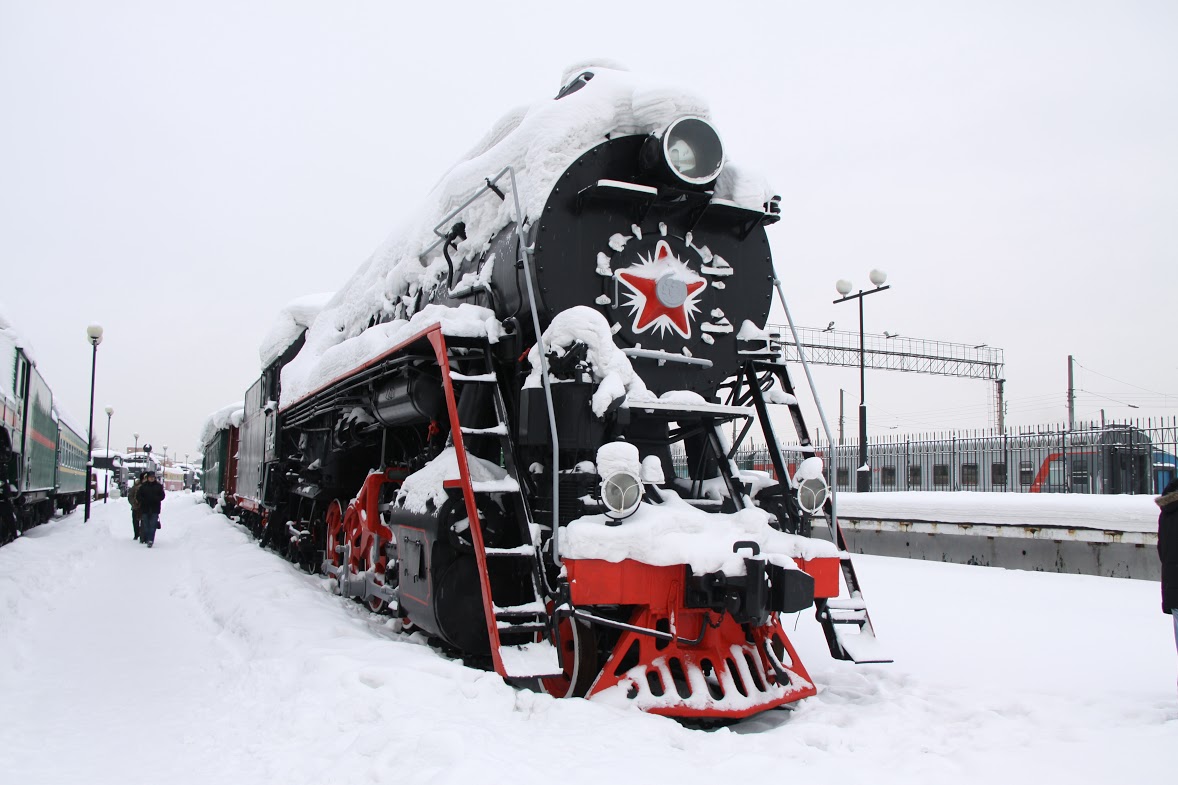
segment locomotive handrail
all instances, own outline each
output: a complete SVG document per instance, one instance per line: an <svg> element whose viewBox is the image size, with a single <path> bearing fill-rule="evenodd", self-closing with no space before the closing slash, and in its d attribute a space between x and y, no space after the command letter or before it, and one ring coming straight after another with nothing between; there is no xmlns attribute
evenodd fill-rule
<svg viewBox="0 0 1178 785"><path fill-rule="evenodd" d="M798 357L803 368L825 433L829 443L834 444L831 430L813 379L809 364L799 347ZM788 325L794 337L795 344L799 344L798 334L779 279L774 275L773 283L786 315ZM829 478L828 485L830 490L831 506L831 519L832 529L838 530L837 504L836 491L832 467L827 461L826 472ZM838 547L843 548L842 543L835 543Z"/></svg>
<svg viewBox="0 0 1178 785"><path fill-rule="evenodd" d="M530 252L523 229L523 220L514 168L508 166L505 170L510 176L512 195L516 213L517 252L518 260L523 267L531 314L536 337L536 347L539 357L542 386L545 395L552 450L552 545L551 554L557 568L562 566L559 550L559 476L559 443L548 368L547 355L539 320L538 310L529 260ZM494 187L488 180L488 187ZM501 177L502 171L495 179Z"/></svg>
<svg viewBox="0 0 1178 785"><path fill-rule="evenodd" d="M505 196L496 184L504 175L510 172L513 186L513 195L516 207L517 225L521 219L519 211L519 201L514 192L515 185L513 168L509 166L505 168L492 178L486 178L484 186L479 189L470 197L460 205L449 212L431 229L438 239L420 253L418 259L423 258L449 239L448 234L441 232L442 228L469 206L489 191L493 191L502 200Z"/></svg>
<svg viewBox="0 0 1178 785"><path fill-rule="evenodd" d="M834 630L835 621L831 618L829 607L825 601L819 603L819 620L823 625L832 652L836 657L835 646L840 649L845 658L858 662L891 662L878 654L870 654L875 638L869 612L863 608L862 633L854 637L855 645L860 648L860 656L856 656L849 647L851 641L840 637ZM846 544L838 522L837 493L833 467L828 464L825 468L829 479L830 523L832 538L840 552L846 552ZM798 357L804 369L821 422L829 443L834 444L832 433L817 391L808 362L799 347ZM850 598L862 600L862 590L849 559L840 558L840 564ZM774 275L773 283L785 313L795 344L801 343L779 279Z"/></svg>
<svg viewBox="0 0 1178 785"><path fill-rule="evenodd" d="M559 553L559 444L548 372L547 356L541 328L529 259L530 253L523 227L524 220L514 166L507 166L493 177L484 179L485 184L461 204L449 212L434 226L433 231L438 238L418 255L421 260L449 239L449 235L441 230L470 205L485 195L488 191L493 192L503 201L507 198L497 184L506 174L509 178L516 219L515 226L518 242L517 261L523 268L528 297L539 356L542 386L546 401L552 450L552 557L558 568L562 564Z"/></svg>
<svg viewBox="0 0 1178 785"><path fill-rule="evenodd" d="M637 348L627 348L622 350L625 355L638 358L658 360L660 364L670 361L709 368L713 367L713 362L705 358L697 358L660 350L652 350Z"/></svg>

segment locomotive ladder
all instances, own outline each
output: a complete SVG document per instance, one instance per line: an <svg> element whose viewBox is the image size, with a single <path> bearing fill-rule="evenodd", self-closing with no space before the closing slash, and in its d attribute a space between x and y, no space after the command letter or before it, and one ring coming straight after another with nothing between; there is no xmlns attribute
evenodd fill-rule
<svg viewBox="0 0 1178 785"><path fill-rule="evenodd" d="M465 355L452 353L439 329L428 334L440 368L460 477L444 481L444 489L462 491L480 578L483 605L495 672L506 678L551 678L563 673L558 649L551 640L553 627L545 602L544 579L539 553L540 529L534 522L519 480L505 402L494 369L487 342L478 340ZM513 496L518 515L509 515L523 544L508 548L486 547L478 503L479 497L490 494ZM471 480L463 435L496 435L499 440L509 480L482 483ZM487 385L493 398L496 424L491 428L466 426L460 422L454 385ZM465 369L463 373L450 369L451 360ZM528 586L522 586L524 574L529 577Z"/></svg>
<svg viewBox="0 0 1178 785"><path fill-rule="evenodd" d="M862 663L880 663L893 661L883 653L877 641L858 578L837 519L837 508L832 504L826 519L832 540L838 549L842 575L848 591L848 598L816 598L817 618L823 628L831 654L834 658ZM776 379L781 390L789 396L788 406L803 452L814 452L790 376L785 363L777 359L747 360L744 366L745 378L755 405L776 475L780 482L787 482L789 476L768 412L767 403L757 374L768 371Z"/></svg>

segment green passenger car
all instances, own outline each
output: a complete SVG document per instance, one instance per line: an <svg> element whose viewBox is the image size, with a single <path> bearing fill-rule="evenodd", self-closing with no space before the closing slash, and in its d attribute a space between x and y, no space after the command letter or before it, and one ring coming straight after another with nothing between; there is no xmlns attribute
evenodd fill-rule
<svg viewBox="0 0 1178 785"><path fill-rule="evenodd" d="M13 539L21 532L51 519L55 506L68 511L85 501L87 492L86 439L58 415L51 390L14 330L0 317L0 545Z"/></svg>
<svg viewBox="0 0 1178 785"><path fill-rule="evenodd" d="M68 512L80 503L84 503L87 490L86 455L87 446L85 440L66 423L58 420L58 436L56 490L57 506Z"/></svg>
<svg viewBox="0 0 1178 785"><path fill-rule="evenodd" d="M57 423L53 415L52 391L34 365L26 364L27 374L25 389L27 402L23 451L25 470L20 488L27 500L47 498L51 496L55 488L57 453Z"/></svg>
<svg viewBox="0 0 1178 785"><path fill-rule="evenodd" d="M0 496L0 541L12 538L19 531L49 520L53 511L57 468L58 426L53 411L52 392L26 352L9 334L0 336L0 360L4 362L2 391L4 396L5 427L0 446L5 454L3 472L7 481Z"/></svg>

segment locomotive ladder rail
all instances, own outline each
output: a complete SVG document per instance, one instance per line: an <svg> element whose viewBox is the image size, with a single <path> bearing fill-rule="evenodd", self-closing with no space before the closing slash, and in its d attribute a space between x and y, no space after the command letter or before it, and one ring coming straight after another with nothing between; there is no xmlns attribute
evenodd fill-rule
<svg viewBox="0 0 1178 785"><path fill-rule="evenodd" d="M837 515L837 500L832 465L826 465L831 506L827 520L832 540L839 550L841 570L849 595L846 599L816 599L817 617L822 625L832 657L861 663L891 662L878 644L854 566L848 553ZM791 395L790 412L803 448L811 443L787 368L781 361L753 361L748 368L761 367L775 373L784 392ZM834 443L830 427L816 389L809 365L801 348L796 328L779 279L774 278L773 283L798 349L798 356L804 370L828 443ZM778 477L786 477L779 444L774 434L762 393L754 379L750 378L754 399ZM851 626L857 627L857 634L848 633Z"/></svg>
<svg viewBox="0 0 1178 785"><path fill-rule="evenodd" d="M539 527L533 524L531 511L521 485L508 423L508 413L499 383L495 375L489 347L481 341L477 351L460 356L451 354L440 331L429 333L437 355L451 426L451 435L459 469L459 478L443 481L444 488L462 491L481 585L481 593L492 658L496 672L506 678L549 678L562 674L559 650L550 639L553 629L545 601L543 569L539 554ZM521 545L503 548L487 547L478 506L478 494L512 495L519 515L508 515L509 522L514 522ZM471 480L463 434L494 436L498 438L510 482L500 481L485 484ZM454 383L462 385L487 385L491 392L497 424L493 428L467 427L460 422ZM451 371L451 361L468 365L477 362L481 367L469 372ZM516 642L504 643L504 636L511 636ZM521 585L526 574L529 589ZM501 596L505 589L512 596L505 597Z"/></svg>
<svg viewBox="0 0 1178 785"><path fill-rule="evenodd" d="M433 229L437 239L418 256L423 262L427 256L450 238L446 230L450 222L469 206L491 191L503 202L507 197L497 183L506 175L509 179L515 214L515 232L517 236L517 264L523 269L540 366L540 374L545 397L552 453L552 538L551 557L558 567L562 566L559 544L559 441L548 369L547 354L541 327L530 260L534 249L527 242L523 225L524 221L519 195L519 190L514 167L508 166L492 177L485 178L485 184L463 202L440 219Z"/></svg>

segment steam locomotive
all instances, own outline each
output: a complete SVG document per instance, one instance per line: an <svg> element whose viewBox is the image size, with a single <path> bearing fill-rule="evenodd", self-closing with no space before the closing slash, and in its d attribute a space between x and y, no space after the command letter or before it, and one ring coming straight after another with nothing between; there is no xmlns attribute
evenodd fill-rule
<svg viewBox="0 0 1178 785"><path fill-rule="evenodd" d="M780 615L815 606L834 658L881 662L865 603L830 506L821 459L785 461L769 410L785 406L804 452L812 449L781 350L763 330L777 279L765 229L779 220L778 198L727 160L720 138L697 98L643 85L623 71L590 67L569 72L557 96L506 117L427 197L415 228L389 240L304 328L297 324L263 347L263 373L245 394L243 413L206 431L211 449L236 443L236 476L229 483L227 458L204 476L219 498L229 486L241 519L263 541L306 569L329 575L338 591L425 633L436 646L517 682L558 695L608 700L676 718L735 719L814 695L816 688L780 623ZM767 437L778 482L737 470L733 455L754 426ZM676 477L671 455L688 455L688 477ZM830 526L829 538L812 536L815 519Z"/></svg>

